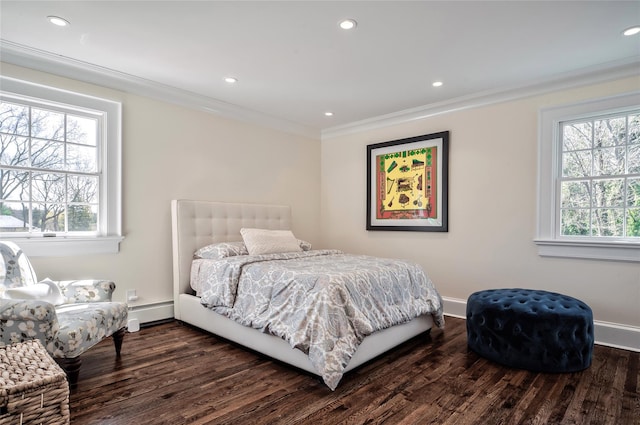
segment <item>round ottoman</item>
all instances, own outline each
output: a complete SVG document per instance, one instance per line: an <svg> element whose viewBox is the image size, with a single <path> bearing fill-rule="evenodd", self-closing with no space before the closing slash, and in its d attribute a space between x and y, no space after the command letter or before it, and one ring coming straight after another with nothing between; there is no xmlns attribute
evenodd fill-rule
<svg viewBox="0 0 640 425"><path fill-rule="evenodd" d="M481 356L507 366L538 372L574 372L590 367L594 343L592 310L584 302L568 296L540 290L514 289L493 289L473 293L468 299L466 314L467 336L469 348Z"/></svg>

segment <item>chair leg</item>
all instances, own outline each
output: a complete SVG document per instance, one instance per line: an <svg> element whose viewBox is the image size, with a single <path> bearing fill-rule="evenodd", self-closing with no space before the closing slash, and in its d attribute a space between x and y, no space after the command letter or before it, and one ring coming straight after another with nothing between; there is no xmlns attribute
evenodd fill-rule
<svg viewBox="0 0 640 425"><path fill-rule="evenodd" d="M78 381L79 373L82 361L80 356L73 358L55 358L56 361L66 373L70 388L76 388Z"/></svg>
<svg viewBox="0 0 640 425"><path fill-rule="evenodd" d="M117 357L118 356L120 356L121 349L123 341L124 336L126 332L125 328L121 328L113 334L113 339Z"/></svg>
<svg viewBox="0 0 640 425"><path fill-rule="evenodd" d="M66 373L69 384L71 388L77 387L80 369L82 362L80 356L73 358L55 358L56 361ZM126 332L125 327L112 334L116 352L116 354L119 358L124 336Z"/></svg>

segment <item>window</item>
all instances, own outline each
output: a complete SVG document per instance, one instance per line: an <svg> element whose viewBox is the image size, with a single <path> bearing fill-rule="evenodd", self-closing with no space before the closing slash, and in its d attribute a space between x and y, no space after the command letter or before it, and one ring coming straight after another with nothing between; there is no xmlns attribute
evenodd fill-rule
<svg viewBox="0 0 640 425"><path fill-rule="evenodd" d="M624 95L572 105L542 110L540 118L538 225L536 240L540 255L634 261L640 261L640 93L633 93Z"/></svg>
<svg viewBox="0 0 640 425"><path fill-rule="evenodd" d="M120 231L120 104L114 102L3 77L0 95L0 237L16 240L29 255L72 255L80 253L117 252L122 239Z"/></svg>

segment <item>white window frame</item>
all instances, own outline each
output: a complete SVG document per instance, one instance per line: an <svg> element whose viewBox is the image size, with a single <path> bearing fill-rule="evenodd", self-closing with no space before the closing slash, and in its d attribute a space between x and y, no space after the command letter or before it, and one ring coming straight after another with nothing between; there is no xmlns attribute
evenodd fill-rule
<svg viewBox="0 0 640 425"><path fill-rule="evenodd" d="M538 203L536 236L534 240L538 247L538 254L542 256L640 262L640 242L596 237L563 237L558 230L559 226L559 216L560 194L558 180L560 171L561 147L560 122L584 119L598 115L621 113L633 109L637 109L640 104L640 91L614 96L561 106L542 109L539 114L538 155L538 178L537 197Z"/></svg>
<svg viewBox="0 0 640 425"><path fill-rule="evenodd" d="M89 254L119 253L119 244L123 239L121 227L121 131L122 109L121 103L109 100L38 84L0 75L0 96L8 101L27 99L38 102L68 105L102 112L104 120L100 162L102 173L100 192L100 211L101 223L96 236L64 236L48 237L29 235L4 236L2 238L16 242L28 256L67 256Z"/></svg>

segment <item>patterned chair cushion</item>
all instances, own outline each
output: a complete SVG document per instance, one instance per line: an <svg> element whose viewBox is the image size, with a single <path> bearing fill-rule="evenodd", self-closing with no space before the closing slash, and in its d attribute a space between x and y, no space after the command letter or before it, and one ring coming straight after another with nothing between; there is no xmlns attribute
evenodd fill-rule
<svg viewBox="0 0 640 425"><path fill-rule="evenodd" d="M67 304L56 309L59 326L58 337L47 345L47 350L55 357L73 358L81 354L103 339L110 336L127 325L128 310L126 304L115 302L100 302L87 304Z"/></svg>
<svg viewBox="0 0 640 425"><path fill-rule="evenodd" d="M105 302L112 300L112 295L116 286L114 282L106 280L72 280L68 281L59 281L55 283L60 287L62 294L65 299L65 303L82 303Z"/></svg>
<svg viewBox="0 0 640 425"><path fill-rule="evenodd" d="M75 358L105 338L126 326L128 314L126 303L110 302L75 304L68 304L55 308L51 303L29 300L22 301L0 301L0 345L27 341L33 339L39 339L54 358Z"/></svg>
<svg viewBox="0 0 640 425"><path fill-rule="evenodd" d="M35 300L0 300L0 345L10 344L22 342L33 339L39 339L45 347L57 336L59 327L56 312L54 306L47 302Z"/></svg>
<svg viewBox="0 0 640 425"><path fill-rule="evenodd" d="M37 282L37 277L27 257L19 247L14 242L4 241L0 245L0 254L2 257L0 260L0 289L32 285Z"/></svg>
<svg viewBox="0 0 640 425"><path fill-rule="evenodd" d="M0 241L0 321L0 346L35 339L39 339L53 357L69 359L75 358L104 338L112 335L127 326L128 308L126 303L111 301L115 286L114 282L105 280L79 280L54 282L47 279L39 283L28 258L14 242ZM55 287L60 290L51 297L48 290ZM37 294L45 292L41 300Z"/></svg>

